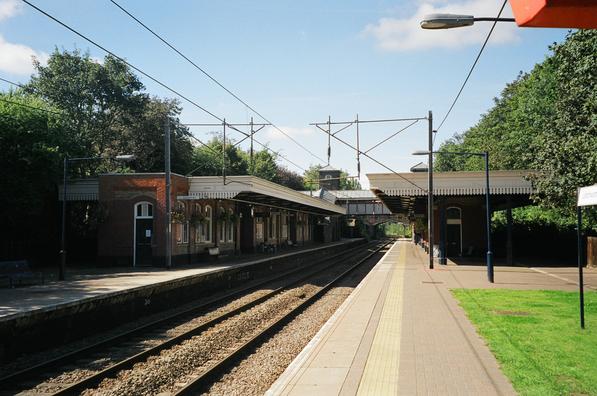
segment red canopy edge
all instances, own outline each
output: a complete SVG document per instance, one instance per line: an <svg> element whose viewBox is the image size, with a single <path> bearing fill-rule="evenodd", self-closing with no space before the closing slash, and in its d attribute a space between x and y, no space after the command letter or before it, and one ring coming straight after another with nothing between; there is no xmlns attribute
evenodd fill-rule
<svg viewBox="0 0 597 396"><path fill-rule="evenodd" d="M597 0L509 0L511 6L514 14L517 25L523 27L540 27L592 29L597 28Z"/></svg>

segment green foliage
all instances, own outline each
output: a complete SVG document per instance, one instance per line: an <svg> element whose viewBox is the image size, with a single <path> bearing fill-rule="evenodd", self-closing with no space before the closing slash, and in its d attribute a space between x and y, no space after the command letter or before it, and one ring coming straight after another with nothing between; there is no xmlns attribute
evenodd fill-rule
<svg viewBox="0 0 597 396"><path fill-rule="evenodd" d="M576 216L572 215L568 212L563 212L556 209L543 208L538 206L528 206L512 209L512 219L514 224L518 223L525 224L529 227L534 226L538 227L554 225L561 230L573 230L576 226ZM494 213L492 220L492 225L494 229L505 227L507 224L506 211L501 211Z"/></svg>
<svg viewBox="0 0 597 396"><path fill-rule="evenodd" d="M0 101L0 165L3 175L0 179L0 216L3 220L3 225L11 227L26 227L37 216L42 214L47 198L56 192L55 185L61 176L62 162L62 150L68 148L74 152L78 152L75 147L76 143L69 134L62 117L58 115L34 109L39 108L54 111L58 110L35 97L18 91L10 94L0 94L0 99L22 104L30 107Z"/></svg>
<svg viewBox="0 0 597 396"><path fill-rule="evenodd" d="M388 222L390 223L384 223L379 226L384 236L393 237L411 237L411 229L409 225L400 223Z"/></svg>
<svg viewBox="0 0 597 396"><path fill-rule="evenodd" d="M254 153L253 164L251 164L250 174L257 176L264 179L272 181L276 181L278 169L278 166L276 162L276 157L269 152L265 150L258 151ZM250 162L250 158L247 154L247 161Z"/></svg>
<svg viewBox="0 0 597 396"><path fill-rule="evenodd" d="M490 155L490 168L496 170L534 170L528 174L537 190L532 199L543 208L555 209L548 217L556 224L566 224L573 215L577 187L597 184L597 56L597 30L581 30L569 34L565 42L551 46L553 54L527 74L520 74L516 80L506 86L492 108L484 114L476 125L442 144L439 150L444 153L452 151L488 151ZM437 154L434 168L440 171L483 170L482 158L445 154ZM540 210L531 210L526 214L540 216ZM597 224L597 220L593 214L591 224Z"/></svg>
<svg viewBox="0 0 597 396"><path fill-rule="evenodd" d="M578 320L578 293L574 292L539 290L483 290L457 289L452 291L500 364L503 371L512 383L516 391L522 395L597 395L597 348L593 347L597 344L597 292L585 292L587 328L581 331Z"/></svg>
<svg viewBox="0 0 597 396"><path fill-rule="evenodd" d="M145 88L138 78L126 64L111 56L105 56L103 63L96 62L86 53L82 53L78 50L61 52L56 49L50 57L46 66L35 61L37 75L32 77L25 90L32 95L36 95L62 112L71 139L77 142L76 151L87 157L102 156L111 157L121 154L133 154L137 157L134 167L142 171L164 171L164 120L169 119L171 126L171 165L174 172L185 173L189 170L192 150L188 135L188 130L177 123L181 109L177 101L151 98L143 92ZM120 166L113 162L77 164L73 170L74 174L84 175L98 171L115 171ZM63 154L73 157L73 153L62 149Z"/></svg>
<svg viewBox="0 0 597 396"><path fill-rule="evenodd" d="M255 151L251 163L250 153L244 151L237 146L234 146L234 141L227 141L226 146L226 175L252 175L298 190L302 189L303 183L302 177L296 173L291 171L277 163L277 156L266 149ZM222 175L222 138L215 136L205 145L195 147L193 151L191 164L192 170L189 174L196 175Z"/></svg>
<svg viewBox="0 0 597 396"><path fill-rule="evenodd" d="M302 176L282 166L278 165L276 172L276 175L274 180L275 182L295 190L304 190L303 178Z"/></svg>
<svg viewBox="0 0 597 396"><path fill-rule="evenodd" d="M540 150L537 151L534 163L536 168L541 171L533 179L539 191L537 197L540 202L551 207L573 208L577 187L597 183L597 56L597 30L587 30L570 34L566 42L552 47L554 54L548 61L552 66L557 87L557 100L554 107L554 115L549 132L541 134L538 143Z"/></svg>

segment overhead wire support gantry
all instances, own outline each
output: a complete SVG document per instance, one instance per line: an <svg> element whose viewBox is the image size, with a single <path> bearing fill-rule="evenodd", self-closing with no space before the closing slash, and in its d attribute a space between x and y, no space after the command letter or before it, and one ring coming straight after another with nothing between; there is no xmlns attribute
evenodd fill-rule
<svg viewBox="0 0 597 396"><path fill-rule="evenodd" d="M250 138L250 171L252 175L254 168L254 134L260 131L267 126L272 126L272 123L255 123L252 116L249 123L227 123L224 118L222 123L189 123L181 124L190 127L216 127L221 126L223 129L223 143L222 160L224 165L225 163L226 133L226 127L228 127L243 134L244 136L241 140L231 145L231 147L236 147L246 140ZM247 133L237 128L237 127L250 127L249 133ZM224 182L225 180L225 170L223 168Z"/></svg>
<svg viewBox="0 0 597 396"><path fill-rule="evenodd" d="M417 188L424 190L423 188L408 180L392 169L369 155L368 153L418 122L424 120L430 120L430 117L389 118L385 119L360 120L357 113L355 120L345 121L331 121L331 116L328 116L328 121L311 123L309 125L316 127L328 135L328 166L330 162L331 152L331 137L356 151L357 171L358 177L360 178L361 167L360 164L360 156L363 155L391 172L402 178ZM359 124L383 123L406 122L411 121L409 125L401 129L364 151L360 149L360 133ZM356 147L336 136L346 129L356 124ZM332 125L343 126L335 132L332 132Z"/></svg>

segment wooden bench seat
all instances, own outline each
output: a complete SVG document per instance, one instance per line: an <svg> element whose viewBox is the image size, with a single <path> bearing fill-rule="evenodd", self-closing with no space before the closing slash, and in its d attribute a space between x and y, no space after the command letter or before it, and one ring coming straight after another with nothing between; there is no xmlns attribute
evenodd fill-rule
<svg viewBox="0 0 597 396"><path fill-rule="evenodd" d="M0 262L0 278L8 279L10 288L14 287L18 284L19 286L29 282L27 281L41 279L42 285L44 282L44 276L42 272L33 272L27 260L16 260L14 261L4 261Z"/></svg>

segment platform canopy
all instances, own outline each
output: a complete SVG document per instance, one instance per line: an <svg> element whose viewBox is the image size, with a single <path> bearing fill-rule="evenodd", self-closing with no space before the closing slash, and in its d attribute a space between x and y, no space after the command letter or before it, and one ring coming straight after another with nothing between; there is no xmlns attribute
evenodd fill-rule
<svg viewBox="0 0 597 396"><path fill-rule="evenodd" d="M410 172L395 174L391 173L367 174L370 184L371 191L394 213L412 213L417 200L424 202L427 192L428 176L427 172ZM485 172L433 172L434 187L433 192L435 197L458 196L464 197L481 196L485 194ZM490 194L494 196L509 197L519 195L527 198L533 191L532 183L525 177L530 171L490 171Z"/></svg>
<svg viewBox="0 0 597 396"><path fill-rule="evenodd" d="M87 178L85 179L80 179L70 180L67 186L67 201L97 201L99 193L99 178ZM62 183L58 187L58 195L59 201L62 201L64 197L64 187Z"/></svg>
<svg viewBox="0 0 597 396"><path fill-rule="evenodd" d="M324 215L341 215L346 213L345 208L319 198L313 197L272 182L253 176L227 176L225 184L222 176L199 176L189 178L189 195L180 199L229 199L252 204L263 205L284 209L301 211Z"/></svg>

